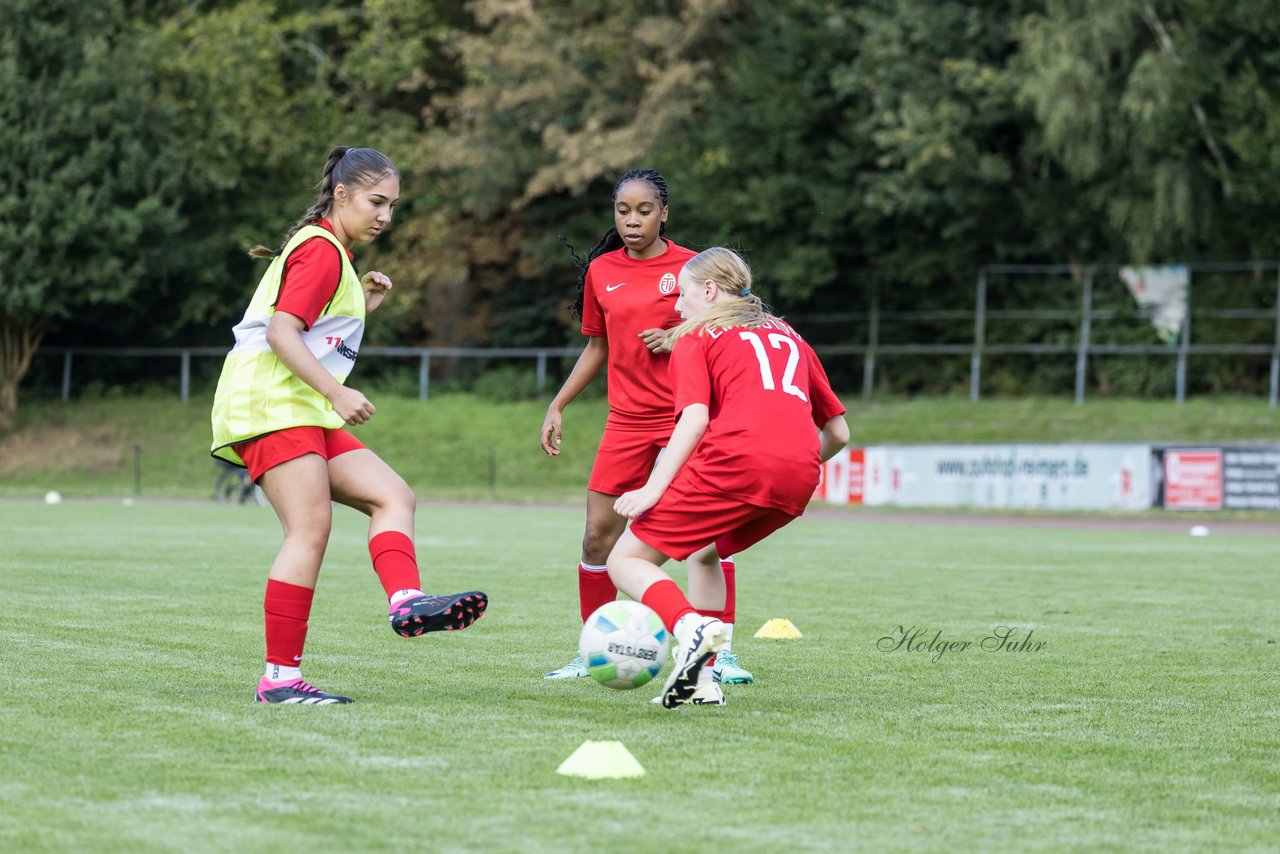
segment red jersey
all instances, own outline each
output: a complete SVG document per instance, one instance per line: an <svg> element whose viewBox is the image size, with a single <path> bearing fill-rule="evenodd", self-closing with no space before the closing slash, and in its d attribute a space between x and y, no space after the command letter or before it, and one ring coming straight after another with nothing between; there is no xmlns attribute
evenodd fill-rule
<svg viewBox="0 0 1280 854"><path fill-rule="evenodd" d="M629 256L625 247L599 256L590 262L585 281L581 330L585 336L608 338L608 398L613 414L644 428L672 424L672 398L668 369L669 355L650 352L639 337L639 333L649 328L672 328L682 320L674 308L678 298L677 277L686 262L697 253L660 238L667 244L667 251L653 259L637 260Z"/></svg>
<svg viewBox="0 0 1280 854"><path fill-rule="evenodd" d="M679 475L699 487L758 506L774 508L793 515L801 515L819 481L820 437L815 429L845 411L812 348L785 322L771 321L755 328L739 327L685 335L677 341L670 363L676 416L691 404L704 403L710 411L707 430Z"/></svg>
<svg viewBox="0 0 1280 854"><path fill-rule="evenodd" d="M298 317L305 322L304 329L309 329L335 295L341 276L341 261L332 243L322 237L314 237L305 241L292 252L286 260L275 308ZM333 233L333 228L330 220L322 219L318 225ZM355 258L348 250L348 258Z"/></svg>

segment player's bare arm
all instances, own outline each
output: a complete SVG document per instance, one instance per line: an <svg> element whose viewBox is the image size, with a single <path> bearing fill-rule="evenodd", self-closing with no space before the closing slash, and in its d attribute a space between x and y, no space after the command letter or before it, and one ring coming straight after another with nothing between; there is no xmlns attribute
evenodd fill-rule
<svg viewBox="0 0 1280 854"><path fill-rule="evenodd" d="M385 274L375 271L369 271L362 276L361 284L365 297L367 313L375 310L382 302L386 295L392 287L392 282Z"/></svg>
<svg viewBox="0 0 1280 854"><path fill-rule="evenodd" d="M820 461L825 463L848 444L850 437L850 432L846 421L843 415L837 415L828 420L821 429Z"/></svg>
<svg viewBox="0 0 1280 854"><path fill-rule="evenodd" d="M373 416L375 409L372 403L359 391L343 385L321 365L300 337L305 324L302 319L287 312L280 311L273 315L268 327L267 340L277 358L294 374L326 398L347 425L363 424Z"/></svg>
<svg viewBox="0 0 1280 854"><path fill-rule="evenodd" d="M699 443L707 428L709 421L709 410L706 404L696 403L685 407L663 453L645 485L639 489L625 493L616 500L614 507L616 513L633 519L655 505Z"/></svg>
<svg viewBox="0 0 1280 854"><path fill-rule="evenodd" d="M545 453L551 456L559 456L562 439L562 415L564 408L578 396L602 370L608 359L608 348L607 337L592 336L560 389L550 404L540 432L540 444Z"/></svg>

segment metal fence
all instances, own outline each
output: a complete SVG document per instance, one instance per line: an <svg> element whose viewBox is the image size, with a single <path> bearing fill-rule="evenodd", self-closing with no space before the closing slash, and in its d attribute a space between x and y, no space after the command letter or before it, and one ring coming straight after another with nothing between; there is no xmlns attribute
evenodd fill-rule
<svg viewBox="0 0 1280 854"><path fill-rule="evenodd" d="M546 391L548 359L560 357L576 357L582 350L571 348L431 348L370 346L360 349L361 356L409 357L418 359L418 398L428 400L430 389L430 370L432 358L510 358L531 359L535 361L536 387L540 394ZM109 348L105 347L43 347L40 353L62 357L61 400L68 401L71 396L74 365L77 357L103 357L166 358L178 360L181 401L189 401L193 358L200 357L225 358L229 348L213 347Z"/></svg>
<svg viewBox="0 0 1280 854"><path fill-rule="evenodd" d="M1274 304L1266 308L1190 308L1191 296L1188 292L1188 312L1175 344L1120 344L1094 341L1094 321L1115 319L1123 314L1120 310L1095 308L1095 287L1100 275L1113 272L1118 283L1119 266L1025 265L988 265L977 272L973 309L885 311L880 308L882 283L876 275L867 311L794 317L804 329L803 321L866 326L866 343L823 344L814 348L821 355L850 355L862 358L862 393L865 399L873 394L878 357L892 355L969 356L969 397L973 401L980 400L984 361L989 355L1075 355L1074 401L1084 403L1089 359L1095 356L1167 356L1175 360L1175 398L1178 403L1186 401L1188 360L1195 355L1251 355L1268 357L1270 364L1268 401L1275 409L1280 391L1280 261L1186 264L1193 278L1188 291L1194 289L1194 273L1245 273L1275 276ZM1081 280L1078 304L1070 309L1021 308L1015 309L989 309L989 298L999 276L1078 276ZM1018 342L990 342L987 337L993 320L1060 320L1075 324L1075 340L1070 343ZM963 342L882 342L883 322L888 321L972 321L972 338ZM1193 330L1196 320L1268 319L1273 323L1268 343L1194 343ZM1125 313L1148 322L1153 314L1151 310L1134 310Z"/></svg>
<svg viewBox="0 0 1280 854"><path fill-rule="evenodd" d="M1090 358L1098 356L1166 356L1176 361L1174 398L1181 404L1187 397L1187 364L1192 357L1207 355L1241 355L1266 356L1270 362L1268 404L1274 409L1280 396L1280 261L1185 265L1192 274L1191 290L1195 288L1195 273L1230 273L1271 274L1275 280L1274 304L1265 308L1191 308L1188 294L1188 311L1175 344L1108 343L1094 340L1094 322L1118 318L1119 309L1095 307L1095 288L1100 274L1119 272L1116 266L1028 265L991 265L978 270L972 309L882 311L880 287L871 288L868 310L808 316L805 320L830 324L841 330L842 343L818 343L814 349L825 358L849 356L861 358L863 397L868 398L873 394L878 359L885 356L904 355L969 358L969 398L979 400L985 360L992 355L1074 355L1074 401L1084 403ZM428 400L432 358L534 360L537 393L547 392L549 359L578 356L580 348L437 348L369 346L361 349L361 356L410 358L418 361L418 398ZM47 347L40 354L62 355L61 399L70 400L76 358L109 357L169 358L178 360L181 399L189 400L193 358L226 356L225 347L110 348ZM1071 276L1080 281L1078 301L1072 308L990 308L989 301L1002 276ZM1268 343L1195 343L1192 335L1196 320L1269 319L1273 325ZM992 322L1007 320L1053 320L1074 324L1074 340L1068 343L988 341ZM972 323L971 341L882 341L884 321L946 321ZM865 325L865 341L854 341L846 333ZM1147 321L1152 312L1135 310L1126 313Z"/></svg>

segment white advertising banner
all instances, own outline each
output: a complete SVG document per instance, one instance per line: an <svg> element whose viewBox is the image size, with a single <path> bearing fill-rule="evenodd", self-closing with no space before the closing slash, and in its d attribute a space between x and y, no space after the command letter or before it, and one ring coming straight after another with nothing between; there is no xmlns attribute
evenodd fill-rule
<svg viewBox="0 0 1280 854"><path fill-rule="evenodd" d="M863 504L874 505L1090 510L1143 510L1152 507L1152 455L1150 445L1126 444L1083 444L1037 445L1012 444L1006 445L964 445L872 446L864 449Z"/></svg>

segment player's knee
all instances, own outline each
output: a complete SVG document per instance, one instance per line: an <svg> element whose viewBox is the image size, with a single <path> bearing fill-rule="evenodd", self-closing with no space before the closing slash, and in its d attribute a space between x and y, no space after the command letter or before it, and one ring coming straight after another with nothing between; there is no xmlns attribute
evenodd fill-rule
<svg viewBox="0 0 1280 854"><path fill-rule="evenodd" d="M307 524L292 529L285 535L285 540L296 548L303 550L309 553L323 555L331 533L331 518L309 520Z"/></svg>
<svg viewBox="0 0 1280 854"><path fill-rule="evenodd" d="M595 565L604 565L613 547L617 541L620 532L607 528L595 528L589 526L583 538L582 551L585 562Z"/></svg>
<svg viewBox="0 0 1280 854"><path fill-rule="evenodd" d="M416 495L413 491L403 479L397 478L397 482L392 491L392 501L404 509L411 513L415 512L417 502Z"/></svg>
<svg viewBox="0 0 1280 854"><path fill-rule="evenodd" d="M713 569L717 571L721 570L720 558L716 551L714 545L699 550L693 553L687 560L687 564L695 565L707 569Z"/></svg>
<svg viewBox="0 0 1280 854"><path fill-rule="evenodd" d="M367 514L372 514L379 511L398 511L412 515L416 509L416 495L403 479L398 476L379 485L377 489L364 496L356 498L351 504Z"/></svg>

